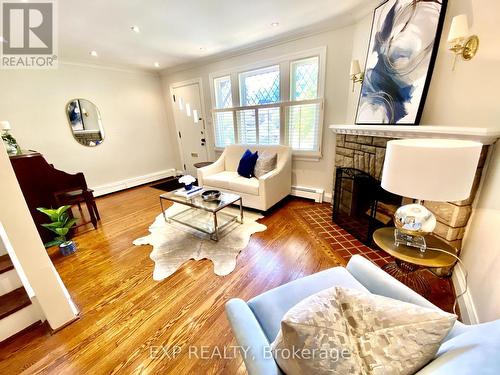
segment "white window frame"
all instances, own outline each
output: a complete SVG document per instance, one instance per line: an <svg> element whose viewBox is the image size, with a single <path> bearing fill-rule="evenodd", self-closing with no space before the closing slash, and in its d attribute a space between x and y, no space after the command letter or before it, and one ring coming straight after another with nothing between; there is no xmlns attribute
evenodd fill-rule
<svg viewBox="0 0 500 375"><path fill-rule="evenodd" d="M238 139L237 125L236 120L236 111L243 109L251 109L271 107L280 107L281 111L280 115L282 119L286 114L286 108L292 104L302 104L321 103L318 136L318 151L309 151L293 150L293 155L295 160L320 160L322 156L323 135L324 125L324 97L326 69L327 46L320 47L280 56L275 58L264 60L249 64L212 73L209 74L209 78L212 106L212 118L214 135L216 134L214 115L218 112L224 112L233 111L234 115L235 139ZM240 98L239 75L248 71L265 68L274 65L280 65L280 95L281 101L277 103L254 106L240 106ZM291 63L296 60L300 60L315 56L319 56L318 91L318 98L309 100L291 102ZM229 108L219 109L215 109L215 92L214 79L230 75L231 81L232 99L233 107ZM281 139L287 142L288 130L286 126L282 126L281 133L282 131ZM216 146L214 137L214 150L221 153L225 148Z"/></svg>

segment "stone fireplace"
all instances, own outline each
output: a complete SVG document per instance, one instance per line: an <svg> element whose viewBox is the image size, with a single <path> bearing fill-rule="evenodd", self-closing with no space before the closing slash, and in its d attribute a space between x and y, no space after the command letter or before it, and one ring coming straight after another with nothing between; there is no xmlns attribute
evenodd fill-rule
<svg viewBox="0 0 500 375"><path fill-rule="evenodd" d="M387 143L390 139L411 138L443 138L476 140L484 144L471 194L467 200L455 202L438 202L427 201L423 204L435 214L438 223L433 234L461 250L463 236L472 211L472 205L478 189L488 150L488 145L494 142L497 138L492 134L488 134L487 129L423 126L385 126L353 125L331 125L331 129L336 135L335 168L352 168L364 172L380 182ZM346 184L341 186L342 192L342 206L347 210L353 204L344 197L352 196L352 185ZM403 204L411 203L411 199L403 197Z"/></svg>

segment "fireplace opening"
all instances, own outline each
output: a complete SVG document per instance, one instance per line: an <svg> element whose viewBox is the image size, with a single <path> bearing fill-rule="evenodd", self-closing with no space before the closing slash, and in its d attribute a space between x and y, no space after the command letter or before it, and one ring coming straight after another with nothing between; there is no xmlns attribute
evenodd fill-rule
<svg viewBox="0 0 500 375"><path fill-rule="evenodd" d="M350 233L363 243L368 246L374 247L372 236L374 231L379 228L384 227L393 226L393 216L398 207L402 205L402 197L386 191L380 186L380 181L363 171L353 168L348 168L340 167L336 169L336 173L333 208L332 213L332 220L337 224Z"/></svg>

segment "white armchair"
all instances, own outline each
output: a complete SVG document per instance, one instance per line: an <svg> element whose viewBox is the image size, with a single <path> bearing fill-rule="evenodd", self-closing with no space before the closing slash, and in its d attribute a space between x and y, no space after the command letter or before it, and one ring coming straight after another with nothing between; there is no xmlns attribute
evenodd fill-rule
<svg viewBox="0 0 500 375"><path fill-rule="evenodd" d="M292 155L291 148L287 146L275 145L229 145L216 162L206 167L198 169L198 183L206 189L215 189L234 193L240 195L242 198L244 206L260 210L265 211L277 203L291 193L291 182L292 178L291 173ZM238 175L237 170L240 159L247 148L253 152L257 151L260 153L267 151L273 153L277 153L277 167L260 178L253 177L249 179Z"/></svg>

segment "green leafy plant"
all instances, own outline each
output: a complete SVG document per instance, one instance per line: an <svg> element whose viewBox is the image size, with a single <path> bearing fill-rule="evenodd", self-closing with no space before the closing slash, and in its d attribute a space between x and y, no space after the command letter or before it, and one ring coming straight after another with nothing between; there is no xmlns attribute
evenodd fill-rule
<svg viewBox="0 0 500 375"><path fill-rule="evenodd" d="M15 138L10 134L6 131L1 135L2 140L13 150L18 154L20 154L22 153L20 148Z"/></svg>
<svg viewBox="0 0 500 375"><path fill-rule="evenodd" d="M71 218L67 211L70 207L69 205L65 205L60 207L56 209L37 208L37 210L45 214L49 217L52 222L46 224L42 224L42 226L53 232L57 236L53 240L46 243L44 245L46 248L62 244L68 241L67 240L66 237L70 229L76 224L76 220L73 218Z"/></svg>

